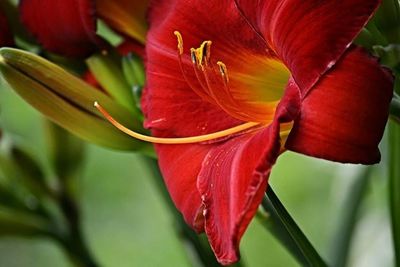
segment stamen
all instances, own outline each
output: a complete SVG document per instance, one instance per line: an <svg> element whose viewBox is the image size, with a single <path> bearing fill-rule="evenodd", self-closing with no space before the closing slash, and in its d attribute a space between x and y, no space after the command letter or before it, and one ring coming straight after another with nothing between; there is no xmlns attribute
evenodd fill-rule
<svg viewBox="0 0 400 267"><path fill-rule="evenodd" d="M204 82L201 74L204 74L204 66L200 66L199 64L196 64L197 60L196 58L194 63L193 61L193 70L200 85L204 92L201 93L206 95L206 99L212 103L212 100L209 94L210 94L209 88L207 86ZM192 47L192 59L195 50ZM201 68L201 73L199 68Z"/></svg>
<svg viewBox="0 0 400 267"><path fill-rule="evenodd" d="M206 66L205 70L203 71L205 79L207 83L209 90L210 95L214 100L217 104L219 106L226 112L237 118L241 120L248 121L249 117L235 116L241 114L241 109L233 98L232 94L231 94L226 81L220 81L220 79L216 79L217 75L213 65L208 65L210 66ZM232 115L232 111L234 111L234 115Z"/></svg>
<svg viewBox="0 0 400 267"><path fill-rule="evenodd" d="M229 78L227 68L225 64L221 61L218 61L217 64L219 66L220 72L226 83L230 82L229 81Z"/></svg>
<svg viewBox="0 0 400 267"><path fill-rule="evenodd" d="M197 62L197 66L202 69L203 69L203 65L204 61L207 65L207 61L209 58L209 50L212 43L211 41L203 41L199 48L196 49L192 48L191 50L191 54L193 63L196 62ZM196 60L197 61L193 61L193 56L195 56Z"/></svg>
<svg viewBox="0 0 400 267"><path fill-rule="evenodd" d="M205 52L204 52L206 56L205 57L205 62L207 66L210 63L211 51L210 52L211 48L212 41L208 41L205 47Z"/></svg>
<svg viewBox="0 0 400 267"><path fill-rule="evenodd" d="M199 143L214 140L243 132L245 131L261 124L257 122L248 122L241 125L217 132L209 134L190 137L176 138L161 138L149 136L144 135L133 131L127 128L114 119L98 102L94 102L94 106L99 110L108 121L118 129L123 132L134 138L147 142L155 143L160 144L182 144Z"/></svg>
<svg viewBox="0 0 400 267"><path fill-rule="evenodd" d="M174 35L177 37L178 45L177 45L179 53L181 56L183 53L183 40L182 36L179 31L174 31Z"/></svg>
<svg viewBox="0 0 400 267"><path fill-rule="evenodd" d="M192 63L197 65L197 60L196 53L194 48L191 48L190 53L191 51L191 59Z"/></svg>
<svg viewBox="0 0 400 267"><path fill-rule="evenodd" d="M183 52L183 38L179 31L174 31L174 34L177 38L178 46L178 58L179 64L181 71L182 75L184 79L191 89L201 97L206 100L209 101L209 96L200 89L197 89L196 85L193 85L191 81L188 77L188 75L185 70L182 58ZM194 63L193 60L197 60L195 56L192 56L192 61L195 65L195 61Z"/></svg>

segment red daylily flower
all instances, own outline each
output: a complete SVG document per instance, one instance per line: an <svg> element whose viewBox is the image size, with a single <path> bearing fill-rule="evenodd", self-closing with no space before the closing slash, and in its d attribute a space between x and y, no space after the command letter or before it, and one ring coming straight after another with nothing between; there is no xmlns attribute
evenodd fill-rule
<svg viewBox="0 0 400 267"><path fill-rule="evenodd" d="M147 27L145 23L145 12L149 0L133 1L120 0L116 1L94 0L22 0L20 3L21 20L28 29L48 51L70 57L83 58L88 56L98 49L103 49L106 45L104 41L96 34L97 26L97 17L101 18L117 31L128 37L138 41L143 45Z"/></svg>
<svg viewBox="0 0 400 267"><path fill-rule="evenodd" d="M5 46L13 46L14 44L13 36L9 27L9 25L7 19L7 18L1 9L0 10L0 47Z"/></svg>
<svg viewBox="0 0 400 267"><path fill-rule="evenodd" d="M153 3L149 19L151 23L146 46L147 58L147 87L142 100L146 119L145 126L151 129L154 138L148 141L159 143L170 140L172 145L156 144L160 167L171 196L188 223L198 231L205 231L218 260L223 264L233 263L239 259L239 241L256 211L263 197L271 169L280 153L286 149L312 156L340 162L370 164L380 162L379 145L388 115L388 108L392 93L393 77L362 49L350 44L375 11L380 1L372 0L317 1L313 0L260 0L256 1L238 0L198 1L160 0ZM192 137L192 142L173 138Z"/></svg>

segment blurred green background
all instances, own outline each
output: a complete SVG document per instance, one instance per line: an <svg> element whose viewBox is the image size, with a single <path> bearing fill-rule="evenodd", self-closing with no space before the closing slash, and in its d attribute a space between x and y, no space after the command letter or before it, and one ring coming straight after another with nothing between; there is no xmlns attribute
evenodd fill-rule
<svg viewBox="0 0 400 267"><path fill-rule="evenodd" d="M87 158L80 179L81 201L83 216L83 230L91 250L102 266L110 267L139 266L192 266L182 244L172 230L173 220L146 171L138 162L138 155L115 152L88 144ZM357 166L337 164L288 152L280 157L270 180L278 196L317 249L324 258L331 260L330 251L335 239L339 234L337 228L341 221L341 216L348 205L344 200L361 167ZM393 266L393 258L387 207L387 182L383 163L381 167L376 167L359 214L360 221L356 228L350 256L350 266ZM48 169L45 150L45 136L43 132L43 121L40 115L17 96L6 85L0 84L0 127L9 135L29 149L40 161L43 166ZM0 236L0 267L22 267L71 266L62 250L50 240L43 239ZM284 248L254 219L241 243L242 261L248 266L298 266Z"/></svg>

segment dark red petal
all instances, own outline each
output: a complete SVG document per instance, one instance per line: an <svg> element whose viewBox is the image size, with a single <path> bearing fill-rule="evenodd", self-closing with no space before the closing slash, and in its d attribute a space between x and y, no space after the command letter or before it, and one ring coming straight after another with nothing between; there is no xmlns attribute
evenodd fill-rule
<svg viewBox="0 0 400 267"><path fill-rule="evenodd" d="M5 46L13 46L14 44L14 42L12 34L10 30L8 22L6 17L2 11L1 9L0 11L0 47Z"/></svg>
<svg viewBox="0 0 400 267"><path fill-rule="evenodd" d="M268 0L236 0L239 7L248 20L273 48L279 56L285 62L304 95L318 80L323 73L333 66L369 19L379 4L380 0Z"/></svg>
<svg viewBox="0 0 400 267"><path fill-rule="evenodd" d="M219 262L225 265L233 263L239 260L239 241L261 202L267 185L267 181L273 164L278 156L280 145L276 127L271 127L254 135L243 135L232 139L222 145L216 146L210 150L203 162L203 166L199 175L198 187L203 199L204 206L205 228L210 243Z"/></svg>
<svg viewBox="0 0 400 267"><path fill-rule="evenodd" d="M290 134L286 145L288 149L312 156L340 162L371 164L379 162L380 156L378 145L382 137L388 116L389 104L392 96L393 80L391 74L380 66L377 61L361 49L352 47L343 57L332 70L327 73L303 101L300 116Z"/></svg>
<svg viewBox="0 0 400 267"><path fill-rule="evenodd" d="M203 162L198 179L198 186L204 205L205 229L212 247L220 263L229 264L236 262L239 258L239 243L241 238L255 214L265 192L269 175L281 148L280 135L280 124L291 121L297 116L300 100L298 88L289 83L284 99L280 102L274 122L268 127L254 133L250 133L235 137L222 144L215 145L210 150Z"/></svg>
<svg viewBox="0 0 400 267"><path fill-rule="evenodd" d="M202 202L196 185L197 183L197 176L200 171L203 160L211 147L204 145L156 145L156 149L159 161L159 164L161 172L170 195L177 208L182 214L187 224L189 225L198 232L204 232L204 220L202 214Z"/></svg>
<svg viewBox="0 0 400 267"><path fill-rule="evenodd" d="M38 40L46 49L52 52L66 56L75 57L86 57L95 51L97 46L102 44L100 39L96 34L96 27L95 4L93 0L22 0L20 3L20 8L21 20L27 28Z"/></svg>

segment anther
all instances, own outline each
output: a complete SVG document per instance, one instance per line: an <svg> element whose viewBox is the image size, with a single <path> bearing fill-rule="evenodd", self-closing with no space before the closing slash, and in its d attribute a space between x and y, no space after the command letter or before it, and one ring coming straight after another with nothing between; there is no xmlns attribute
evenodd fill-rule
<svg viewBox="0 0 400 267"><path fill-rule="evenodd" d="M94 107L113 125L118 129L123 132L130 136L143 141L148 142L160 144L181 144L200 143L208 141L217 140L224 137L230 136L234 134L238 134L255 127L261 124L257 122L248 122L228 129L213 133L209 134L202 135L190 137L176 138L161 138L149 136L144 135L133 131L127 128L121 124L116 120L96 101L94 103Z"/></svg>
<svg viewBox="0 0 400 267"><path fill-rule="evenodd" d="M192 62L195 63L202 69L203 69L203 63L206 63L207 65L207 59L208 61L210 56L209 53L210 47L212 42L210 41L203 41L199 48L196 49L192 48L191 50ZM195 62L193 60L193 55L195 56L196 60Z"/></svg>
<svg viewBox="0 0 400 267"><path fill-rule="evenodd" d="M179 31L174 31L174 35L177 37L178 45L177 45L180 55L184 54L183 53L183 40L182 36Z"/></svg>
<svg viewBox="0 0 400 267"><path fill-rule="evenodd" d="M225 82L227 83L229 82L229 78L227 68L225 64L221 61L218 61L217 64L219 67L220 72L222 76L223 77Z"/></svg>
<svg viewBox="0 0 400 267"><path fill-rule="evenodd" d="M191 60L193 64L197 64L196 50L193 48L192 47L190 51L191 55Z"/></svg>
<svg viewBox="0 0 400 267"><path fill-rule="evenodd" d="M211 46L212 42L211 41L207 41L207 42L204 48L205 60L206 65L210 62L211 52Z"/></svg>

